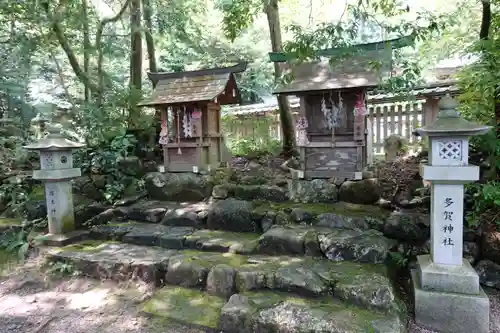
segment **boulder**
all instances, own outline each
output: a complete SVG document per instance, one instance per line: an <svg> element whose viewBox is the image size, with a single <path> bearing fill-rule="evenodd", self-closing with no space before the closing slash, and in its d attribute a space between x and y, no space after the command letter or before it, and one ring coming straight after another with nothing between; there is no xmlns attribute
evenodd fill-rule
<svg viewBox="0 0 500 333"><path fill-rule="evenodd" d="M209 206L207 218L207 225L209 229L232 231L239 232L255 232L260 230L260 226L253 220L253 205L247 201L236 200L231 198L224 200L218 201Z"/></svg>
<svg viewBox="0 0 500 333"><path fill-rule="evenodd" d="M387 237L410 243L421 243L428 239L430 234L430 216L425 214L410 213L404 212L393 212L387 219L383 231L384 235Z"/></svg>
<svg viewBox="0 0 500 333"><path fill-rule="evenodd" d="M355 181L346 181L339 187L338 194L338 200L358 204L366 204L368 205L376 203L381 197L381 190L378 183L377 179L371 178L372 179L367 179Z"/></svg>
<svg viewBox="0 0 500 333"><path fill-rule="evenodd" d="M296 292L300 294L304 294L307 296L317 296L325 294L330 290L330 285L318 275L308 267L281 267L276 272L274 276L274 289L290 292Z"/></svg>
<svg viewBox="0 0 500 333"><path fill-rule="evenodd" d="M305 250L305 238L307 234L312 229L295 226L275 226L259 237L259 252L274 255L279 254L304 254Z"/></svg>
<svg viewBox="0 0 500 333"><path fill-rule="evenodd" d="M215 186L212 193L213 197L221 199L229 197L235 198L235 199L251 201L254 200L262 200L274 202L282 202L288 199L286 194L284 190L278 186L260 185L251 185L229 184L219 185Z"/></svg>
<svg viewBox="0 0 500 333"><path fill-rule="evenodd" d="M348 261L354 261L366 263L383 263L388 255L389 250L395 246L396 242L385 238L382 233L372 229L364 231L341 229L335 229L328 233L318 235L319 244L322 251L330 260L339 261L347 260Z"/></svg>
<svg viewBox="0 0 500 333"><path fill-rule="evenodd" d="M225 199L229 197L229 191L227 186L225 185L215 185L212 191L212 197L215 199Z"/></svg>
<svg viewBox="0 0 500 333"><path fill-rule="evenodd" d="M223 264L219 264L221 265L214 266L210 271L207 278L207 292L212 295L228 298L234 293L235 287L235 279L236 273L235 269L230 266Z"/></svg>
<svg viewBox="0 0 500 333"><path fill-rule="evenodd" d="M126 213L128 219L132 220L145 222L158 223L162 220L169 209L168 204L160 201L139 201L132 205L127 207L119 208Z"/></svg>
<svg viewBox="0 0 500 333"><path fill-rule="evenodd" d="M338 201L338 193L337 186L323 179L315 179L310 181L304 180L290 179L292 180L288 180L288 194L291 200L304 203L332 203Z"/></svg>
<svg viewBox="0 0 500 333"><path fill-rule="evenodd" d="M496 231L488 231L483 233L482 238L482 257L490 260L500 265L500 232Z"/></svg>
<svg viewBox="0 0 500 333"><path fill-rule="evenodd" d="M261 220L261 225L263 232L267 232L275 223L276 218L277 214L275 211L268 211Z"/></svg>
<svg viewBox="0 0 500 333"><path fill-rule="evenodd" d="M183 255L175 256L170 258L165 279L166 282L170 284L177 285L185 287L204 287L208 275L209 269L197 261L192 261L188 258Z"/></svg>
<svg viewBox="0 0 500 333"><path fill-rule="evenodd" d="M103 184L98 184L103 186L99 189L94 182L90 177L86 176L82 176L77 178L72 181L73 193L79 195L86 197L95 201L100 201L104 200L104 195L102 191L105 187L106 183L106 177L102 175L93 175L100 178L98 180L102 180Z"/></svg>
<svg viewBox="0 0 500 333"><path fill-rule="evenodd" d="M188 202L193 202L200 201L210 196L212 192L213 186L206 176L190 173L164 173L155 172L149 173L145 176L145 183L147 192L150 199L167 201Z"/></svg>
<svg viewBox="0 0 500 333"><path fill-rule="evenodd" d="M482 260L476 265L475 269L479 276L480 283L488 287L492 287L500 290L500 265L493 262L489 260Z"/></svg>
<svg viewBox="0 0 500 333"><path fill-rule="evenodd" d="M474 242L464 242L463 245L463 254L464 258L470 262L473 265L479 257L480 252L478 244Z"/></svg>
<svg viewBox="0 0 500 333"><path fill-rule="evenodd" d="M292 208L290 215L290 219L295 223L308 223L312 222L314 217L311 213L306 211L306 210L299 208Z"/></svg>
<svg viewBox="0 0 500 333"><path fill-rule="evenodd" d="M362 332L385 333L399 333L406 332L405 326L398 316L392 314L388 315L354 308L340 304L330 304L322 300L294 298L270 292L262 292L258 293L236 294L230 298L228 303L221 309L220 328L223 332L237 333L264 332L268 333L301 332L313 333L336 332Z"/></svg>
<svg viewBox="0 0 500 333"><path fill-rule="evenodd" d="M75 226L77 229L81 227L87 221L109 209L109 206L101 203L92 203L90 204L80 204L74 208L75 220Z"/></svg>
<svg viewBox="0 0 500 333"><path fill-rule="evenodd" d="M334 228L344 229L359 230L364 230L369 229L369 225L364 217L353 217L344 215L340 215L333 213L325 213L317 216L317 221L314 225L319 227Z"/></svg>

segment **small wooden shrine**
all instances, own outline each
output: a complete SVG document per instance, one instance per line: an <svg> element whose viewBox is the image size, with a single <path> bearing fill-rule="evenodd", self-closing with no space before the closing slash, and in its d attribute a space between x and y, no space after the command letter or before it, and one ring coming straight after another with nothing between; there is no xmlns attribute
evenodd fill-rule
<svg viewBox="0 0 500 333"><path fill-rule="evenodd" d="M163 148L165 171L172 172L197 172L218 167L224 162L229 162L230 154L225 144L223 135L221 131L221 105L236 104L240 102L240 95L234 74L246 70L247 63L242 63L233 67L209 69L196 71L169 73L149 73L148 76L155 86L152 96L148 99L141 102L139 106L155 107L161 113L161 130L158 141Z"/></svg>
<svg viewBox="0 0 500 333"><path fill-rule="evenodd" d="M383 77L390 75L392 49L384 49L359 52L343 57L318 60L297 65L287 64L285 68L291 80L277 89L274 94L297 95L300 99L300 114L296 122L297 144L300 155L300 169L297 174L299 178L333 178L341 180L350 180L361 179L362 170L367 162L367 134L365 120L367 92L378 85ZM374 70L373 61L379 64L378 69Z"/></svg>

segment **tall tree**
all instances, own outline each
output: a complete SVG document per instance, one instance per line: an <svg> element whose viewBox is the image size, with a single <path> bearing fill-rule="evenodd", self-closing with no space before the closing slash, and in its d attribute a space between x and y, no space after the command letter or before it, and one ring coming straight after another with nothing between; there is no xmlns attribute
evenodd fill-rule
<svg viewBox="0 0 500 333"><path fill-rule="evenodd" d="M152 13L151 0L142 0L143 8L143 13L145 29L144 31L149 61L149 72L156 72L158 71L156 58L155 45L153 37L152 17Z"/></svg>
<svg viewBox="0 0 500 333"><path fill-rule="evenodd" d="M224 30L226 35L230 40L234 41L239 34L253 23L257 15L263 12L266 14L269 27L270 39L273 52L280 52L282 48L282 34L279 16L279 0L234 0L232 1L223 1L220 7L224 14L223 23L224 21ZM278 101L283 138L282 154L286 157L292 156L295 145L295 132L293 126L293 122L289 104L286 96L278 95ZM275 79L277 83L282 75L282 71L278 64L275 63L274 68Z"/></svg>
<svg viewBox="0 0 500 333"><path fill-rule="evenodd" d="M138 91L142 90L142 48L141 25L141 0L131 0L130 5L130 30L131 34L130 63L130 87Z"/></svg>
<svg viewBox="0 0 500 333"><path fill-rule="evenodd" d="M295 144L295 133L293 125L293 121L288 100L286 95L277 95L283 136L283 156L292 157ZM266 14L269 27L270 38L273 52L280 52L282 48L282 38L278 4L279 0L270 0L264 4L264 9ZM274 69L275 81L278 82L281 78L283 73L279 63L275 62L274 65Z"/></svg>

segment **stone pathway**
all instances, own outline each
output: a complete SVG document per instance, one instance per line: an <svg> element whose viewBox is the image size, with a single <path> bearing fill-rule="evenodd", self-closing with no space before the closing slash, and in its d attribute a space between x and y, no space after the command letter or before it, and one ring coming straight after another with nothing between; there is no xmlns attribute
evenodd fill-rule
<svg viewBox="0 0 500 333"><path fill-rule="evenodd" d="M166 321L147 318L138 312L144 302L152 292L151 288L144 284L118 283L110 281L99 281L82 277L65 279L48 279L45 275L40 273L39 262L32 260L25 265L18 267L7 274L8 278L0 278L0 333L98 333L102 332L109 333L207 333L211 331L205 329L195 328ZM492 289L486 289L491 301L491 333L500 333L500 292ZM427 330L421 329L412 323L409 333L434 333Z"/></svg>
<svg viewBox="0 0 500 333"><path fill-rule="evenodd" d="M174 227L152 224L125 223L95 227L91 235L101 240L87 241L49 251L48 258L53 262L69 263L77 270L88 276L99 279L137 280L163 287L141 308L144 312L159 318L183 322L192 325L245 333L268 326L272 333L285 330L316 332L363 332L396 333L403 332L406 310L393 288L386 268L382 263L390 246L389 241L376 231L335 230L307 227L274 227L262 235L206 230L195 230L184 227ZM335 260L313 255L320 254L320 247ZM359 261L343 261L343 257ZM326 239L322 244L320 234Z"/></svg>

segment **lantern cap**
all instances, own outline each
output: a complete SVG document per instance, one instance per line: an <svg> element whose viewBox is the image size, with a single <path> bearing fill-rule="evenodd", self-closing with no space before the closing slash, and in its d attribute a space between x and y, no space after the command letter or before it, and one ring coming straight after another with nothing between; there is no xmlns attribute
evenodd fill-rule
<svg viewBox="0 0 500 333"><path fill-rule="evenodd" d="M439 137L447 136L451 137L456 136L472 136L486 134L492 127L469 121L461 117L457 109L458 105L457 101L448 94L446 96L442 97L439 103L439 113L434 123L417 129L415 130L419 135L432 137L441 136Z"/></svg>
<svg viewBox="0 0 500 333"><path fill-rule="evenodd" d="M32 150L45 150L49 151L62 150L69 150L81 148L86 145L81 143L71 141L65 138L61 133L60 128L59 128L52 124L50 124L47 128L48 135L34 143L24 146L25 149Z"/></svg>

